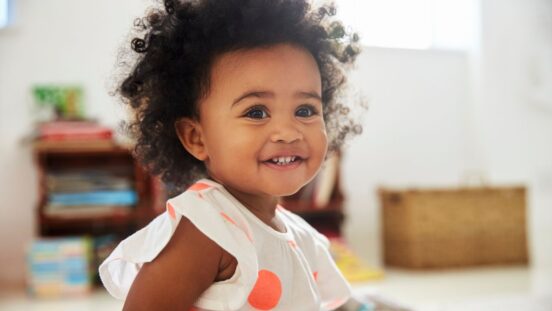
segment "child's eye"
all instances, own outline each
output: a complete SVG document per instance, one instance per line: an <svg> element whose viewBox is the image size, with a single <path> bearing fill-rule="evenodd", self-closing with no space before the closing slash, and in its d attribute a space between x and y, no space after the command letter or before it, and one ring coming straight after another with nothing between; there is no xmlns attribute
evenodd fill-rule
<svg viewBox="0 0 552 311"><path fill-rule="evenodd" d="M268 113L267 113L266 109L265 109L261 107L253 107L247 111L245 115L247 117L253 119L263 119L268 117Z"/></svg>
<svg viewBox="0 0 552 311"><path fill-rule="evenodd" d="M318 112L317 110L314 106L310 105L303 105L296 110L296 116L304 118L310 117L314 115L318 114Z"/></svg>

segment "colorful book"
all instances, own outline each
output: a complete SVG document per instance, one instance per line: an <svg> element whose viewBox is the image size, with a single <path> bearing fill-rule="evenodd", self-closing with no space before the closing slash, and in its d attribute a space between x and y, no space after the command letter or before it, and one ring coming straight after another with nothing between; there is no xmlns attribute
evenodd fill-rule
<svg viewBox="0 0 552 311"><path fill-rule="evenodd" d="M67 173L51 173L46 176L46 185L49 192L65 193L76 192L98 191L101 190L128 190L133 188L133 182L130 176L117 176L113 174L94 172L85 172Z"/></svg>
<svg viewBox="0 0 552 311"><path fill-rule="evenodd" d="M49 204L44 207L44 215L52 217L61 218L83 218L98 217L116 215L127 215L131 213L133 207L128 205L55 205Z"/></svg>
<svg viewBox="0 0 552 311"><path fill-rule="evenodd" d="M91 121L54 121L52 122L43 123L38 125L38 138L41 140L55 141L74 140L86 140L111 139L113 135L112 129L110 128Z"/></svg>
<svg viewBox="0 0 552 311"><path fill-rule="evenodd" d="M27 281L29 293L37 297L54 297L75 295L79 295L89 293L91 289L90 264L91 252L91 243L90 239L82 237L76 237L72 238L61 238L39 239L34 241L29 248L27 256L28 276Z"/></svg>
<svg viewBox="0 0 552 311"><path fill-rule="evenodd" d="M132 190L106 190L104 191L81 192L73 193L50 193L48 203L55 205L133 205L137 203L138 199L136 191Z"/></svg>

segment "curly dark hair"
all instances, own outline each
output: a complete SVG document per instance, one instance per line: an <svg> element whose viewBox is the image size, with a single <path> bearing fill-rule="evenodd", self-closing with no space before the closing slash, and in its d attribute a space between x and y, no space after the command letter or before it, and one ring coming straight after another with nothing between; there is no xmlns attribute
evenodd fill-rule
<svg viewBox="0 0 552 311"><path fill-rule="evenodd" d="M175 128L175 122L183 117L198 118L198 101L209 92L210 72L214 59L224 53L237 50L271 46L282 43L294 44L308 50L317 62L321 76L323 111L329 137L329 151L336 151L350 135L360 133L361 128L349 115L349 108L336 100L346 81L344 70L353 63L360 50L357 35L346 30L342 23L335 19L336 8L331 3L314 8L305 0L187 0L182 1L164 1L164 7L151 9L143 18L136 19L131 42L132 51L122 56L131 56L132 69L122 80L117 90L125 102L133 109L134 119L127 123L127 129L136 140L135 153L152 174L160 175L164 181L180 189L188 185L194 180L207 174L204 165L185 150L179 141Z"/></svg>

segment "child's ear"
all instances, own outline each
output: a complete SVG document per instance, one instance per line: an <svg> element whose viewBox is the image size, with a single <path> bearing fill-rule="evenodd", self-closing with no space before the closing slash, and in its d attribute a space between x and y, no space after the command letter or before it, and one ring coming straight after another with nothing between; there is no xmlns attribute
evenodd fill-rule
<svg viewBox="0 0 552 311"><path fill-rule="evenodd" d="M207 155L206 148L203 141L203 135L202 131L201 126L198 121L188 118L182 118L175 122L175 128L180 141L186 150L192 155L196 158L201 161L205 161L207 159Z"/></svg>

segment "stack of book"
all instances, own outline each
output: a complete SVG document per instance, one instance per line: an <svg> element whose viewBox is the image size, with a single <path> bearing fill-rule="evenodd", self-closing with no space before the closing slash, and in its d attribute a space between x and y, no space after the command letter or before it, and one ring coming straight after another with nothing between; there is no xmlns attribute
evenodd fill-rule
<svg viewBox="0 0 552 311"><path fill-rule="evenodd" d="M42 148L65 148L86 146L89 148L103 148L113 146L113 132L111 128L98 124L97 122L84 120L85 121L54 121L42 123L37 125L35 147L39 149Z"/></svg>
<svg viewBox="0 0 552 311"><path fill-rule="evenodd" d="M44 214L53 217L64 217L68 218L83 217L89 217L119 214L127 214L138 201L138 197L133 185L132 176L123 174L115 169L109 170L97 170L89 169L87 170L64 171L48 173L46 179L46 186L48 194L47 199L47 203L44 209Z"/></svg>
<svg viewBox="0 0 552 311"><path fill-rule="evenodd" d="M91 244L89 239L85 238L73 238L41 239L33 242L28 252L28 288L30 293L34 296L44 298L64 296L79 295L89 293L91 288L90 267Z"/></svg>

